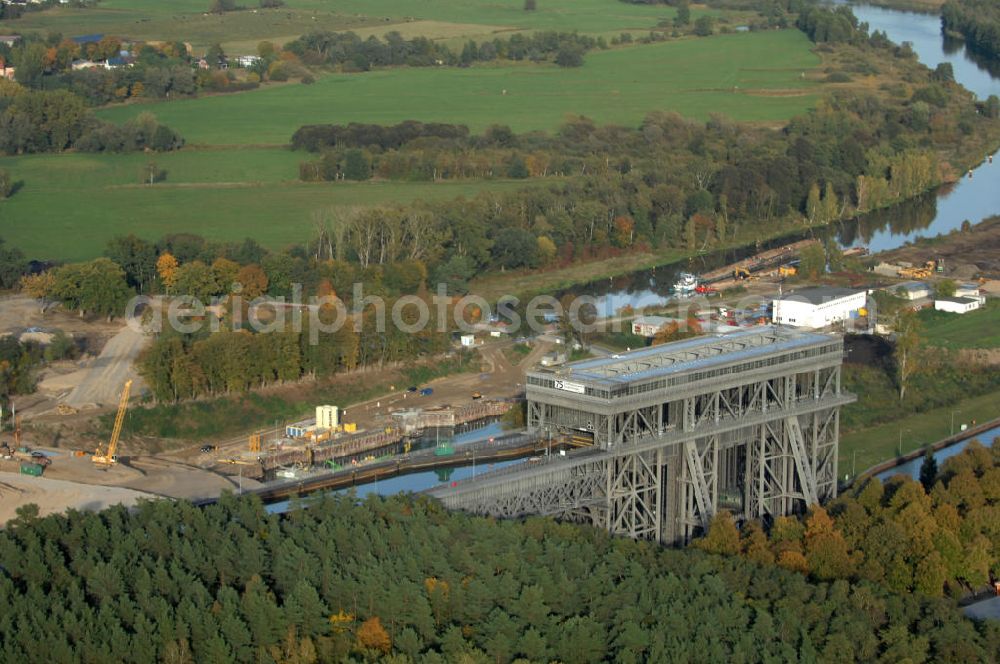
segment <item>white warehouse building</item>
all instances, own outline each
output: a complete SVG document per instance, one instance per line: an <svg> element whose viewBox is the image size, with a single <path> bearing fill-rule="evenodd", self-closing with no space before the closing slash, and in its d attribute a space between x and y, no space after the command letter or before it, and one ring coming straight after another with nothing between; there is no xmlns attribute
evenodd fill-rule
<svg viewBox="0 0 1000 664"><path fill-rule="evenodd" d="M980 308L981 301L978 297L943 297L935 300L934 305L936 310L959 314L963 314Z"/></svg>
<svg viewBox="0 0 1000 664"><path fill-rule="evenodd" d="M803 289L786 294L772 301L772 319L775 324L809 328L821 328L857 317L859 310L864 309L867 303L867 291L835 287L817 287Z"/></svg>

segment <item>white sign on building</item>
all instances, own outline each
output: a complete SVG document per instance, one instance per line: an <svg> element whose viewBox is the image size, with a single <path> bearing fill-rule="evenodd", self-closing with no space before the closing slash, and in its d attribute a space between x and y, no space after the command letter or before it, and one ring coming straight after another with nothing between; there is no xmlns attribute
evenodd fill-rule
<svg viewBox="0 0 1000 664"><path fill-rule="evenodd" d="M556 389L567 391L580 394L585 394L585 386L582 384L574 382L559 380L555 380L554 385Z"/></svg>

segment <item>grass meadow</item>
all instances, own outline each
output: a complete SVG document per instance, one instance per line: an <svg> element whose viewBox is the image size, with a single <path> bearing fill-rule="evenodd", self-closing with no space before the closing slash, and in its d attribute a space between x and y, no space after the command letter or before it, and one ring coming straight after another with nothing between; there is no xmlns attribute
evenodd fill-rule
<svg viewBox="0 0 1000 664"><path fill-rule="evenodd" d="M704 119L714 111L742 121L779 122L806 111L816 102L817 84L804 74L820 63L807 38L797 30L725 35L629 47L588 54L583 68L565 69L554 65L512 64L466 68L398 68L358 74L333 74L322 76L312 85L288 84L243 93L157 103L132 104L101 110L99 116L118 123L147 110L183 135L190 145L284 145L298 127L304 124L362 122L390 124L409 119L467 124L474 132L501 121L517 131L553 130L570 114L586 115L599 123L637 124L651 110L675 110L691 118Z"/></svg>
<svg viewBox="0 0 1000 664"><path fill-rule="evenodd" d="M274 249L308 239L313 233L313 213L327 208L347 208L474 195L482 189L502 190L525 186L525 181L422 183L298 183L298 162L312 157L285 148L293 132L302 124L359 122L394 123L410 119L468 124L474 132L499 121L519 131L556 129L570 114L583 114L600 123L636 125L652 110L673 110L700 120L717 111L739 120L779 123L812 107L821 89L804 73L819 64L806 37L797 31L775 31L635 46L588 54L584 67L566 70L552 65L514 64L460 68L393 69L362 74L328 74L312 85L289 83L244 93L149 104L133 104L100 110L97 115L118 123L149 109L186 138L189 147L177 153L149 155L38 155L0 158L0 166L24 185L11 199L0 202L0 236L35 259L84 260L100 254L108 238L128 232L153 240L169 232L196 232L215 240L238 240L249 236ZM164 183L142 185L140 172L150 159L168 173ZM116 0L108 0L105 10L120 6ZM427 7L443 7L445 3L432 0Z"/></svg>
<svg viewBox="0 0 1000 664"><path fill-rule="evenodd" d="M0 235L8 244L21 248L31 259L80 260L98 257L111 237L131 233L153 241L170 232L194 232L213 240L240 240L248 236L273 249L308 240L313 234L313 212L330 208L342 209L472 196L483 190L504 190L528 186L525 181L476 181L432 183L303 183L296 181L298 162L307 156L284 149L243 149L203 151L190 150L151 156L158 167L167 171L167 181L150 186L140 184L140 172L150 159L149 155L40 155L0 158L0 167L25 184L12 198L0 202Z"/></svg>
<svg viewBox="0 0 1000 664"><path fill-rule="evenodd" d="M972 348L1000 348L1000 302L990 298L983 309L959 315L952 313L936 311L932 309L921 311L920 316L923 326L923 334L928 344L951 349Z"/></svg>
<svg viewBox="0 0 1000 664"><path fill-rule="evenodd" d="M435 38L470 36L485 38L500 33L523 30L556 30L608 35L625 31L642 32L654 27L660 20L674 17L674 9L661 5L639 5L610 0L539 0L535 11L525 12L523 0L340 0L287 0L284 7L271 10L249 9L220 15L206 14L211 0L102 0L97 7L84 9L64 7L27 15L15 24L18 31L60 32L70 35L102 33L143 40L182 40L200 50L217 41L243 52L253 52L256 42L266 39L283 42L309 31L319 29L335 31L354 30L360 33L393 30ZM258 3L251 1L242 4L252 7Z"/></svg>

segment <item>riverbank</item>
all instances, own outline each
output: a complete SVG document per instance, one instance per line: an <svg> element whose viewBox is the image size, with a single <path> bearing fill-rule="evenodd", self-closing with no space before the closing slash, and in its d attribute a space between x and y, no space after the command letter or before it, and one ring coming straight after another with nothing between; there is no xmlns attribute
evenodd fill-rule
<svg viewBox="0 0 1000 664"><path fill-rule="evenodd" d="M979 438L984 434L1000 426L1000 416L968 428L964 431L960 431L929 445L917 449L892 459L888 460L866 469L857 476L852 482L876 475L883 474L906 465L925 456L928 450L935 453L968 440ZM980 440L985 444L992 444L992 441Z"/></svg>
<svg viewBox="0 0 1000 664"><path fill-rule="evenodd" d="M838 469L841 477L848 475L852 481L862 473L886 463L894 463L902 456L923 453L926 446L948 439L951 435L952 413L955 412L954 425L957 430L962 423L985 422L1000 416L1000 390L998 390L960 401L948 406L913 415L905 419L842 434L839 449Z"/></svg>
<svg viewBox="0 0 1000 664"><path fill-rule="evenodd" d="M940 14L941 7L945 4L946 0L868 0L863 3L846 3L851 6L857 4L869 5L882 8L908 12L912 12L928 14Z"/></svg>
<svg viewBox="0 0 1000 664"><path fill-rule="evenodd" d="M980 275L990 279L1000 279L1000 216L994 216L964 230L918 239L899 248L880 253L878 259L888 262L904 261L920 266L931 260L943 261L944 269L943 275L960 280L971 279ZM1000 175L1000 163L995 167Z"/></svg>

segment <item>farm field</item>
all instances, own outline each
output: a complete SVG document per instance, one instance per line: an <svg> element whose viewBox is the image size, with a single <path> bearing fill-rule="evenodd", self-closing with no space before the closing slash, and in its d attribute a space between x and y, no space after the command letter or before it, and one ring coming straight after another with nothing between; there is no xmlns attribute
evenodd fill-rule
<svg viewBox="0 0 1000 664"><path fill-rule="evenodd" d="M645 31L655 26L661 19L674 17L674 9L661 5L628 4L614 0L543 0L533 12L524 11L522 0L343 0L287 0L283 8L268 10L251 9L218 15L207 13L211 0L103 0L97 7L85 9L61 8L27 15L13 24L18 31L55 31L70 35L103 33L144 40L184 40L200 51L215 41L245 48L263 39L283 41L315 29L338 31L377 28L382 32L393 30L435 38L466 36L486 37L492 33L522 30L555 30L607 34L630 30ZM417 33L408 24L417 24Z"/></svg>
<svg viewBox="0 0 1000 664"><path fill-rule="evenodd" d="M250 236L273 250L310 239L313 233L312 213L318 210L361 207L472 196L481 191L514 189L531 185L525 180L427 183L325 183L307 184L296 181L298 162L307 157L284 149L247 149L241 150L184 151L152 156L157 166L167 172L167 181L150 186L139 184L141 168L151 159L148 155L40 155L0 158L0 169L8 169L15 180L25 184L13 197L0 202L0 237L32 258L59 260L84 260L100 256L109 238L129 232L153 241L168 233L195 232L212 240L237 241Z"/></svg>
<svg viewBox="0 0 1000 664"><path fill-rule="evenodd" d="M296 129L303 124L361 122L390 124L409 119L467 124L474 132L499 121L518 131L553 130L570 114L581 114L601 123L637 125L650 110L673 110L702 121L715 111L740 121L781 122L812 107L820 88L806 73L820 63L805 35L795 30L723 35L588 53L583 68L566 69L551 65L516 64L462 68L402 68L358 74L332 74L320 77L313 85L286 85L242 93L159 103L125 105L98 112L104 119L120 122L147 110L183 135L190 145L285 145Z"/></svg>

